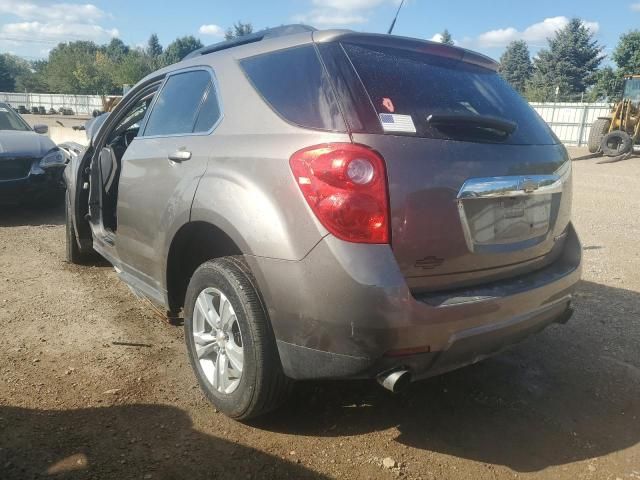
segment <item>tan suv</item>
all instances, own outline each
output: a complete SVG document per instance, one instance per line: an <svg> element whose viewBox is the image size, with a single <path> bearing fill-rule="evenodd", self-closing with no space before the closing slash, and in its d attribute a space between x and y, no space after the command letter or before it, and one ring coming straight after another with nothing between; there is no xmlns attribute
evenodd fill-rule
<svg viewBox="0 0 640 480"><path fill-rule="evenodd" d="M571 165L564 147L525 101L498 74L494 60L460 48L402 37L284 26L201 49L179 63L153 73L133 88L113 112L90 127L91 145L66 168L68 258L78 264L93 250L107 259L130 287L175 315L183 311L187 348L196 377L209 399L228 416L243 419L277 407L292 379L375 378L392 391L419 379L475 362L553 323L570 318L572 291L580 275L581 248L571 222Z"/></svg>

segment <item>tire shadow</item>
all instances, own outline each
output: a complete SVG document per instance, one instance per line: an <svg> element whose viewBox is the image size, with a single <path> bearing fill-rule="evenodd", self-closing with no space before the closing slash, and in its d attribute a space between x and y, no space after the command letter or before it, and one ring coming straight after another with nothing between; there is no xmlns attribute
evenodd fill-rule
<svg viewBox="0 0 640 480"><path fill-rule="evenodd" d="M86 478L111 479L143 478L147 479L206 478L234 479L243 478L261 478L320 479L325 477L301 466L232 442L196 431L187 413L177 408L157 405L129 405L61 411L0 407L0 477L4 480L25 480L33 478L82 479Z"/></svg>
<svg viewBox="0 0 640 480"><path fill-rule="evenodd" d="M550 466L561 465L621 451L637 445L640 439L640 359L637 354L640 341L640 293L582 281L575 296L576 313L567 325L555 325L498 356L461 370L413 384L402 395L391 395L372 382L320 382L298 384L293 397L280 413L254 424L259 428L302 435L341 436L362 434L397 427L399 434L394 441L408 446L485 463L504 465L518 472L540 471Z"/></svg>

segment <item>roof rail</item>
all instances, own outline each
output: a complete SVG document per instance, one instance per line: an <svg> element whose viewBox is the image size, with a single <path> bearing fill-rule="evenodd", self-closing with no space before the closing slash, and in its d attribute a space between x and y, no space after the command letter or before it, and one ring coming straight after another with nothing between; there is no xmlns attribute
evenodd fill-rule
<svg viewBox="0 0 640 480"><path fill-rule="evenodd" d="M190 53L182 59L183 60L220 51L247 44L261 41L267 39L307 32L312 32L317 30L313 27L300 24L292 24L272 28L264 29L260 31L232 39L205 46Z"/></svg>

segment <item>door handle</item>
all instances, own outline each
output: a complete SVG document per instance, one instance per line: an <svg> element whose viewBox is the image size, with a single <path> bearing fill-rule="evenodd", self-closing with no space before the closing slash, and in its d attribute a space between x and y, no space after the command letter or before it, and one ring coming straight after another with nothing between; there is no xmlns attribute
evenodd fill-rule
<svg viewBox="0 0 640 480"><path fill-rule="evenodd" d="M193 154L189 151L183 150L179 150L177 151L172 153L168 155L168 159L172 161L177 162L179 163L190 159L192 155Z"/></svg>

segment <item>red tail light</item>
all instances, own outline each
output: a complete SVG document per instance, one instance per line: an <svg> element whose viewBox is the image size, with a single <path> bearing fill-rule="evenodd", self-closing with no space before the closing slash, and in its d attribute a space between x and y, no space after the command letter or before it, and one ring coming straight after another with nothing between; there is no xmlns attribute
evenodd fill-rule
<svg viewBox="0 0 640 480"><path fill-rule="evenodd" d="M290 165L297 183L310 207L324 227L337 237L347 241L361 243L389 243L389 207L385 166L383 159L376 152L362 145L347 143L332 143L305 148L293 154L290 160Z"/></svg>

